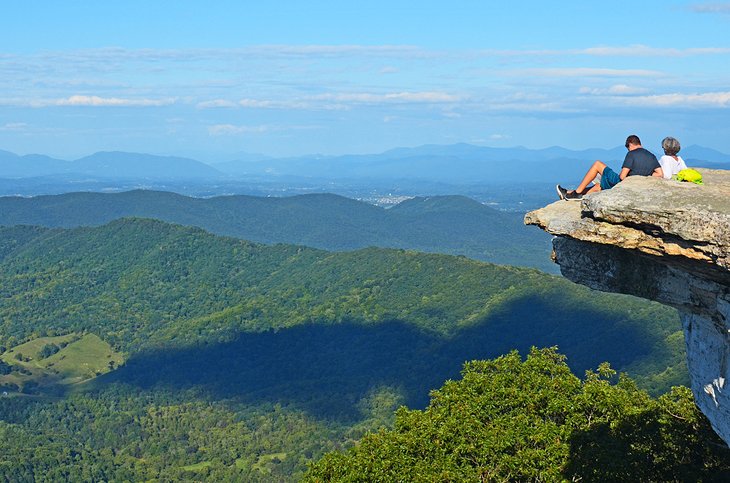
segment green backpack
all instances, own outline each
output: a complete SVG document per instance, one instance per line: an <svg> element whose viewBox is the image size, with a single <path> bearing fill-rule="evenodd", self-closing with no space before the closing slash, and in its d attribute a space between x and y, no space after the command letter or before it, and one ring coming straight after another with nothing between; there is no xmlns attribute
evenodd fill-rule
<svg viewBox="0 0 730 483"><path fill-rule="evenodd" d="M694 169L688 168L689 169L684 169L680 171L673 178L679 181L685 181L690 182L701 185L703 184L702 175L698 171Z"/></svg>

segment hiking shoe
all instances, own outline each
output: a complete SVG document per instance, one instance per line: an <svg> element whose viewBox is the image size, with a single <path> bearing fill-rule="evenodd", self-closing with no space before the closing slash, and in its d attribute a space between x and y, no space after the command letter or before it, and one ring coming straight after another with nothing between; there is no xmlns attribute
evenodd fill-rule
<svg viewBox="0 0 730 483"><path fill-rule="evenodd" d="M562 200L566 199L566 197L568 190L564 188L558 184L557 186L556 184L556 190L560 199Z"/></svg>
<svg viewBox="0 0 730 483"><path fill-rule="evenodd" d="M574 200L582 200L583 198L583 194L577 192L577 191L573 191L571 192L567 192L564 199L573 201Z"/></svg>

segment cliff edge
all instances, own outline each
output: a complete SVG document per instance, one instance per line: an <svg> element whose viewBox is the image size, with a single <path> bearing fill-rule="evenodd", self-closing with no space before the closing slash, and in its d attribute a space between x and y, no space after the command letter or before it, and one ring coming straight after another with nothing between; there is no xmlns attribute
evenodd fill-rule
<svg viewBox="0 0 730 483"><path fill-rule="evenodd" d="M675 307L679 310L684 330L691 385L697 404L726 443L730 444L730 303L730 171L698 169L703 175L704 185L643 177L629 177L611 190L588 195L581 201L559 201L526 214L524 223L538 226L556 236L553 241L553 256L565 278L599 290L635 295Z"/></svg>

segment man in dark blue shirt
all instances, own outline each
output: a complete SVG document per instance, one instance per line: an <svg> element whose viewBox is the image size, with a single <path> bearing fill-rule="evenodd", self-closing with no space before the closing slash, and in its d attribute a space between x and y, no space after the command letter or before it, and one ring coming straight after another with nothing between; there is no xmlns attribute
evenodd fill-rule
<svg viewBox="0 0 730 483"><path fill-rule="evenodd" d="M641 146L641 142L637 136L633 135L628 138L632 141L627 140L626 146L629 151L625 158L620 176L621 180L628 176L638 175L643 176L652 176L658 169L661 173L661 167L655 155ZM625 174L623 172L628 169Z"/></svg>
<svg viewBox="0 0 730 483"><path fill-rule="evenodd" d="M626 156L621 170L618 174L601 161L596 161L587 172L582 181L575 190L568 190L557 184L556 188L561 199L572 200L581 200L584 194L590 193L611 188L627 177L632 175L663 177L662 169L655 155L642 147L639 137L631 134L626 141L625 146L629 151ZM588 186L595 181L594 186Z"/></svg>

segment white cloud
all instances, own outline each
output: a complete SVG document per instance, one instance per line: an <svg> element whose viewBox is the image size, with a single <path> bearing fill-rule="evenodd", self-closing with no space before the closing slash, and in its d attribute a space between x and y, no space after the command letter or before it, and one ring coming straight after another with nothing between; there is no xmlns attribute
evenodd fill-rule
<svg viewBox="0 0 730 483"><path fill-rule="evenodd" d="M503 96L501 100L506 101L515 102L535 102L539 101L541 102L549 98L547 95L543 93L528 92L522 91L517 91L507 96Z"/></svg>
<svg viewBox="0 0 730 483"><path fill-rule="evenodd" d="M220 99L200 102L195 106L200 109L223 108L267 109L291 109L302 110L311 109L315 110L320 109L342 109L346 106L338 105L326 105L305 100L312 98L287 100L279 100L259 99L245 98L238 101L233 101Z"/></svg>
<svg viewBox="0 0 730 483"><path fill-rule="evenodd" d="M513 72L513 74L521 76L525 75L547 77L651 77L664 76L661 72L651 70L637 69L588 68L580 68L542 68L526 69Z"/></svg>
<svg viewBox="0 0 730 483"><path fill-rule="evenodd" d="M693 5L691 8L694 12L698 13L725 14L730 14L730 2L720 2L718 3L709 3Z"/></svg>
<svg viewBox="0 0 730 483"><path fill-rule="evenodd" d="M154 107L168 106L177 102L177 98L162 98L158 99L136 98L108 97L76 95L57 99L37 98L30 99L26 98L8 98L0 99L0 106L31 107L37 108L44 107Z"/></svg>
<svg viewBox="0 0 730 483"><path fill-rule="evenodd" d="M560 96L542 92L536 93L518 91L510 94L498 96L485 97L481 99L469 99L468 103L463 104L460 108L472 112L495 112L525 114L534 113L579 113L585 111L581 107L577 107L574 101L574 96Z"/></svg>
<svg viewBox="0 0 730 483"><path fill-rule="evenodd" d="M314 56L331 57L350 57L354 55L371 56L395 56L399 57L406 56L408 57L420 55L430 56L429 52L419 47L407 45L376 45L372 46L360 45L263 45L240 49L229 50L228 52L234 52L251 55L256 54L263 55L267 57L272 55L283 56L303 56L310 57Z"/></svg>
<svg viewBox="0 0 730 483"><path fill-rule="evenodd" d="M206 101L200 102L195 106L200 109L217 108L232 108L237 106L236 103L228 100L216 99L217 100Z"/></svg>
<svg viewBox="0 0 730 483"><path fill-rule="evenodd" d="M242 99L237 103L240 107L249 108L270 108L279 106L278 102L266 100L248 99Z"/></svg>
<svg viewBox="0 0 730 483"><path fill-rule="evenodd" d="M307 109L313 107L309 104L298 100L279 101L254 99L246 98L248 99L242 99L237 103L239 107L247 108L270 109Z"/></svg>
<svg viewBox="0 0 730 483"><path fill-rule="evenodd" d="M100 107L156 107L169 105L174 103L175 99L132 99L112 97L105 98L97 96L78 95L74 95L67 98L59 99L52 101L39 101L35 104L42 106L52 105L59 106L77 106Z"/></svg>
<svg viewBox="0 0 730 483"><path fill-rule="evenodd" d="M730 54L730 48L720 47L705 47L680 49L676 48L660 48L643 45L632 45L630 46L603 46L587 48L574 51L576 55L601 56L654 57L683 57L701 55Z"/></svg>
<svg viewBox="0 0 730 483"><path fill-rule="evenodd" d="M314 125L297 125L289 126L267 125L257 125L253 126L245 125L221 124L208 126L208 133L212 136L233 136L245 134L261 134L273 132L303 130L309 130L318 129L321 127Z"/></svg>
<svg viewBox="0 0 730 483"><path fill-rule="evenodd" d="M526 113L579 113L585 110L573 106L569 107L558 101L550 102L504 102L496 101L483 105L484 109L488 111Z"/></svg>
<svg viewBox="0 0 730 483"><path fill-rule="evenodd" d="M211 136L236 135L254 133L264 133L272 130L270 126L265 125L253 126L240 126L229 124L219 124L208 127L208 131Z"/></svg>
<svg viewBox="0 0 730 483"><path fill-rule="evenodd" d="M322 100L351 103L362 104L401 103L452 103L462 100L461 96L440 92L428 91L430 92L397 92L381 94L371 93L347 93L323 94L310 97L314 100Z"/></svg>
<svg viewBox="0 0 730 483"><path fill-rule="evenodd" d="M274 57L283 58L351 58L355 56L405 58L424 57L432 57L436 52L409 45L300 45L269 44L237 48L200 48L178 49L130 49L113 47L64 51L47 51L35 57L51 61L62 61L68 63L92 65L116 64L132 62L153 63L168 61L187 63L216 60L220 60L228 62L256 58L270 59Z"/></svg>
<svg viewBox="0 0 730 483"><path fill-rule="evenodd" d="M0 131L21 131L25 130L28 126L28 124L27 123L19 122L14 122L12 123L7 123L1 126L0 127Z"/></svg>
<svg viewBox="0 0 730 483"><path fill-rule="evenodd" d="M257 109L337 110L347 110L353 105L402 104L434 104L455 103L465 99L461 96L441 92L427 91L425 92L410 92L372 93L363 92L351 93L331 93L314 95L284 100L261 99L245 98L235 102L221 99L199 102L196 107L203 109L209 108L234 107Z"/></svg>
<svg viewBox="0 0 730 483"><path fill-rule="evenodd" d="M480 57L565 57L569 56L616 57L689 57L699 55L725 55L730 54L730 47L706 47L672 48L655 47L639 44L624 46L599 46L575 49L543 49L521 50L517 49L501 50L484 50L474 51L473 55Z"/></svg>
<svg viewBox="0 0 730 483"><path fill-rule="evenodd" d="M730 91L718 92L696 94L689 94L677 93L643 96L631 98L632 104L640 104L645 106L664 107L710 108L726 108L730 107Z"/></svg>
<svg viewBox="0 0 730 483"><path fill-rule="evenodd" d="M347 109L347 106L340 104L325 103L317 102L316 97L308 96L309 97L298 98L287 100L272 100L250 99L242 99L237 103L242 108L265 109L279 109L302 110L342 110Z"/></svg>
<svg viewBox="0 0 730 483"><path fill-rule="evenodd" d="M492 134L489 136L489 140L494 141L500 141L509 139L511 137L508 135L500 134L494 133L496 134Z"/></svg>
<svg viewBox="0 0 730 483"><path fill-rule="evenodd" d="M647 88L637 87L622 84L618 84L605 88L597 88L583 87L578 91L582 94L599 95L622 96L628 96L641 94L645 94L648 90Z"/></svg>

